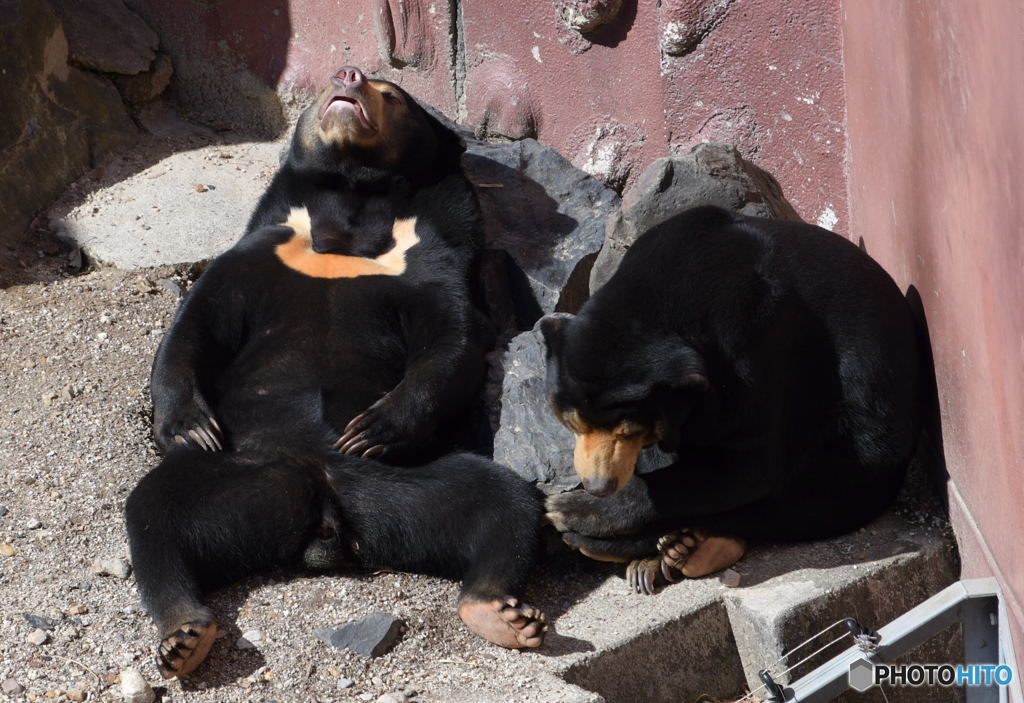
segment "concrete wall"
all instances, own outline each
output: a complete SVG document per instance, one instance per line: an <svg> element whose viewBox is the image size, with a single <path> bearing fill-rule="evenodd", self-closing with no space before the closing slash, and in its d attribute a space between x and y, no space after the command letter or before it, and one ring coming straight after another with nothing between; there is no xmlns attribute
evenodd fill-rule
<svg viewBox="0 0 1024 703"><path fill-rule="evenodd" d="M960 545L964 577L995 574L1007 597L1018 656L1018 673L1024 670L1024 355L1024 203L1019 172L1024 159L1024 5L1018 0L845 0L843 20L849 131L850 235L864 238L868 250L905 286L913 284L920 290L928 319L937 372L952 518Z"/></svg>
<svg viewBox="0 0 1024 703"><path fill-rule="evenodd" d="M340 65L350 63L396 81L479 132L516 138L530 135L559 150L580 167L621 190L658 156L680 152L703 140L736 143L744 155L778 177L802 217L842 229L846 226L846 187L841 161L846 148L838 0L809 0L784 4L769 0L521 0L512 3L487 0L297 0L257 3L240 0L127 1L156 29L175 60L174 93L201 118L217 123L271 132L285 126L289 96L307 93ZM595 29L573 29L591 16L607 21ZM275 86L285 103L283 112L265 85Z"/></svg>

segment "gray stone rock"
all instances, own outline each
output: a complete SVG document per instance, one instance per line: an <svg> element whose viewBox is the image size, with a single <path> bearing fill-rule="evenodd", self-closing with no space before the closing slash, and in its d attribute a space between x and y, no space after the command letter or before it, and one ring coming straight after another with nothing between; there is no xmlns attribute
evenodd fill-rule
<svg viewBox="0 0 1024 703"><path fill-rule="evenodd" d="M656 159L623 196L621 209L608 219L605 241L590 274L590 292L595 291L611 277L625 253L640 234L678 212L699 205L716 205L748 215L796 220L801 219L784 197L780 185L771 175L743 159L734 146L708 143L696 146L689 155Z"/></svg>
<svg viewBox="0 0 1024 703"><path fill-rule="evenodd" d="M400 692L393 692L384 694L377 698L376 703L406 703L406 697Z"/></svg>
<svg viewBox="0 0 1024 703"><path fill-rule="evenodd" d="M23 0L13 22L0 24L0 66L19 67L0 73L0 95L4 96L4 117L0 126L0 242L19 236L37 213L51 203L68 183L90 167L103 161L113 153L132 144L137 136L137 132L116 89L110 81L68 65L68 45L61 23L43 0Z"/></svg>
<svg viewBox="0 0 1024 703"><path fill-rule="evenodd" d="M56 620L38 615L25 613L21 615L32 628L50 631L54 629L58 623Z"/></svg>
<svg viewBox="0 0 1024 703"><path fill-rule="evenodd" d="M159 42L158 36L139 15L127 8L121 0L50 0L50 4L63 23L66 33L72 61L85 68L102 72L132 75L148 70L155 57Z"/></svg>
<svg viewBox="0 0 1024 703"><path fill-rule="evenodd" d="M25 687L23 686L17 681L13 679L5 679L0 686L0 691L9 696L15 696L19 695L25 691Z"/></svg>
<svg viewBox="0 0 1024 703"><path fill-rule="evenodd" d="M156 697L155 692L142 675L138 669L130 668L121 672L120 677L120 682L119 693L122 699L128 703L153 703Z"/></svg>
<svg viewBox="0 0 1024 703"><path fill-rule="evenodd" d="M467 176L476 185L485 220L487 248L506 252L514 263L514 270L509 273L521 329L528 329L543 314L557 311L575 312L588 296L589 271L603 240L606 219L619 207L619 196L599 181L578 169L555 151L531 139L508 143L470 142L464 161Z"/></svg>
<svg viewBox="0 0 1024 703"><path fill-rule="evenodd" d="M93 562L91 566L92 573L101 576L112 576L119 579L127 579L131 572L131 566L125 559L115 558L98 559Z"/></svg>
<svg viewBox="0 0 1024 703"><path fill-rule="evenodd" d="M333 648L346 648L369 657L378 657L390 651L399 641L405 628L403 620L386 613L377 612L355 621L333 628L315 630L313 635Z"/></svg>
<svg viewBox="0 0 1024 703"><path fill-rule="evenodd" d="M500 378L500 394L496 387L488 394L490 402L496 403L497 427L494 439L494 461L510 468L549 495L575 489L580 482L573 465L574 436L555 416L550 407L545 388L546 372L546 347L538 323L533 330L519 334L510 341L504 353L492 356L491 378ZM646 449L640 455L636 469L637 474L649 473L672 463L676 459L653 446ZM567 313L555 315L568 317Z"/></svg>
<svg viewBox="0 0 1024 703"><path fill-rule="evenodd" d="M546 358L544 341L538 325L532 330L521 334L512 339L500 362L504 372L500 400L500 415L499 426L494 439L494 459L497 463L507 466L524 478L535 483L546 495L573 489L579 482L573 467L573 456L574 439L572 433L558 421L549 406L545 391Z"/></svg>
<svg viewBox="0 0 1024 703"><path fill-rule="evenodd" d="M49 639L49 635L45 630L37 628L26 637L26 641L36 646L40 646L46 643Z"/></svg>
<svg viewBox="0 0 1024 703"><path fill-rule="evenodd" d="M113 78L114 82L125 101L134 105L140 105L151 101L164 92L168 85L173 74L173 65L170 57L163 53L158 53L149 70L130 76L118 75Z"/></svg>
<svg viewBox="0 0 1024 703"><path fill-rule="evenodd" d="M0 506L0 517L6 516L8 514L9 510L9 509L4 506Z"/></svg>
<svg viewBox="0 0 1024 703"><path fill-rule="evenodd" d="M263 637L262 633L256 630L251 630L243 633L240 638L236 641L236 647L239 649L254 649L263 641Z"/></svg>

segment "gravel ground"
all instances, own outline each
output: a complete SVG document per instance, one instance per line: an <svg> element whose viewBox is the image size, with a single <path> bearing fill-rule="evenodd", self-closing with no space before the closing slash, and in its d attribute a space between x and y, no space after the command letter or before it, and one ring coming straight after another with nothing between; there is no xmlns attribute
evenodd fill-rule
<svg viewBox="0 0 1024 703"><path fill-rule="evenodd" d="M167 267L136 272L105 268L71 276L61 247L45 239L23 247L0 249L0 382L4 399L0 412L0 680L8 700L121 700L117 678L126 668L138 668L163 701L374 701L388 693L415 693L412 700L494 700L482 689L503 691L505 700L552 700L536 693L512 694L532 680L540 654L509 652L469 635L455 614L457 584L437 579L401 574L306 577L289 573L257 577L216 594L212 604L226 631L213 649L209 662L185 683L162 682L153 663L156 633L140 606L134 578L96 575L94 561L128 559L122 512L127 493L159 457L151 439L148 375L152 356L189 280L186 270ZM409 629L393 652L372 660L351 652L330 649L312 636L313 630L354 620L377 610L403 617ZM255 632L256 648L239 648L240 634ZM535 591L553 591L552 577L540 574ZM582 575L596 583L602 574Z"/></svg>

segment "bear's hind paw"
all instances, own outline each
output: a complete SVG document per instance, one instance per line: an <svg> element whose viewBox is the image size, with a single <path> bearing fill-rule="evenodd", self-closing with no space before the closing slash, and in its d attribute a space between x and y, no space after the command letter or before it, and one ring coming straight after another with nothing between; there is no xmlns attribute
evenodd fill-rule
<svg viewBox="0 0 1024 703"><path fill-rule="evenodd" d="M490 642L509 649L530 648L537 647L542 644L548 628L543 614L536 609L521 603L516 597L508 597L500 599L477 599L470 596L462 599L458 611L460 617L471 631Z"/></svg>
<svg viewBox="0 0 1024 703"><path fill-rule="evenodd" d="M160 643L157 658L157 665L164 678L182 677L192 672L206 657L216 638L217 632L216 624L212 622L188 622L183 624L164 638Z"/></svg>
<svg viewBox="0 0 1024 703"><path fill-rule="evenodd" d="M658 551L660 555L660 569L668 581L676 580L671 577L677 574L690 578L698 578L730 567L743 556L746 550L746 541L740 538L714 535L702 530L683 529L663 536L658 541Z"/></svg>

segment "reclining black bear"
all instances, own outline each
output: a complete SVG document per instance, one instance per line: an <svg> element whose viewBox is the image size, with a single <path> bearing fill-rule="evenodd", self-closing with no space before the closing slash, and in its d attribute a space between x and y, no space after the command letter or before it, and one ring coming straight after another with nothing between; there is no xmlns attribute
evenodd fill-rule
<svg viewBox="0 0 1024 703"><path fill-rule="evenodd" d="M839 236L808 224L745 217L712 206L680 213L642 235L628 251L615 275L585 304L576 318L547 318L541 322L548 349L548 391L555 412L576 435L574 463L585 489L548 498L547 515L568 544L597 559L632 562L626 571L632 587L650 593L658 577L702 576L732 564L745 552L745 538L810 539L839 535L879 515L896 496L920 435L923 339L904 296L883 269L853 244ZM658 470L633 476L638 461Z"/></svg>
<svg viewBox="0 0 1024 703"><path fill-rule="evenodd" d="M217 628L201 598L205 591L256 570L280 566L383 566L464 580L458 613L472 631L504 647L538 647L547 628L539 612L517 601L533 559L542 510L538 492L510 471L477 456L441 454L454 416L465 409L484 375L484 342L468 282L483 229L475 194L460 168L461 140L391 82L367 79L357 68L344 67L297 123L289 154L259 204L241 241L214 261L190 291L156 357L151 381L156 439L165 457L128 496L126 518L137 583L161 636L158 663L164 676L187 675L207 656Z"/></svg>

